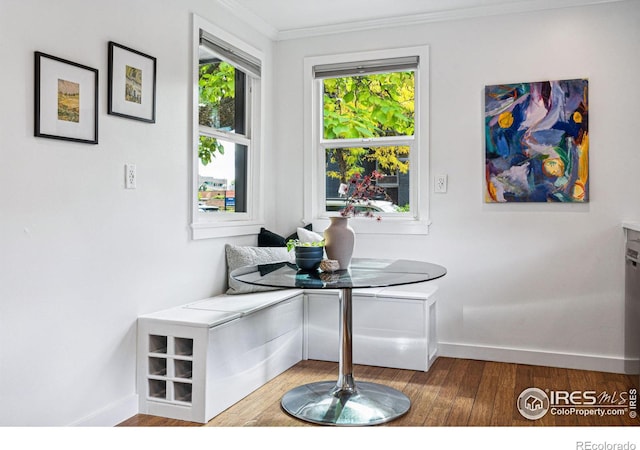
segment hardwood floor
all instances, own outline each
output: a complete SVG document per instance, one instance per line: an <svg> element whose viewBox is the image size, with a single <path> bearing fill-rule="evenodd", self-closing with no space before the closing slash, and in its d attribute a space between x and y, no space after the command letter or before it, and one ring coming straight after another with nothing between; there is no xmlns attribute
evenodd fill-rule
<svg viewBox="0 0 640 450"><path fill-rule="evenodd" d="M593 391L616 395L638 387L638 377L619 374L449 358L440 357L427 372L423 372L366 366L354 366L355 381L371 381L388 385L404 392L411 399L412 407L406 415L383 426L409 427L426 426L639 426L640 419L630 417L627 410L623 416L557 415L549 413L537 420L528 420L521 415L516 406L517 398L524 389L535 387L543 390L554 391ZM293 387L312 382L336 379L337 363L308 360L301 362L217 416L204 426L221 427L255 426L259 427L314 426L291 417L281 410L279 402L283 394ZM129 427L168 427L203 426L200 424L145 415L137 415L118 425Z"/></svg>

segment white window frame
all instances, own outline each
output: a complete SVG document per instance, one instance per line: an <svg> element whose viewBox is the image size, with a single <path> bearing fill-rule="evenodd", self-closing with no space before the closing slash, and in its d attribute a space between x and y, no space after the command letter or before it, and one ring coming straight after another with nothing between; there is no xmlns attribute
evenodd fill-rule
<svg viewBox="0 0 640 450"><path fill-rule="evenodd" d="M263 137L261 131L264 104L260 78L247 75L247 105L246 109L247 119L246 132L243 136L205 127L199 126L199 59L200 29L259 61L264 68L262 52L245 43L245 42L196 15L193 16L192 78L193 82L192 97L192 175L190 195L191 205L191 231L193 240L221 237L257 234L264 225L263 196L263 162L261 156L263 145ZM216 214L199 212L198 199L199 160L198 151L199 137L202 134L230 142L247 145L247 187L247 211L240 213L228 213Z"/></svg>
<svg viewBox="0 0 640 450"><path fill-rule="evenodd" d="M429 214L429 46L424 46L343 54L306 57L304 63L304 136L305 140L304 153L304 208L305 222L312 222L314 229L325 229L329 224L329 217L338 215L338 212L326 212L325 149L335 147L335 141L326 141L323 137L323 93L322 80L314 78L314 67L320 65L337 64L390 59L417 55L419 59L418 67L415 71L415 129L413 137L387 137L374 140L392 145L408 145L411 149L409 158L410 162L409 180L411 213L384 215L381 221L356 216L350 220L350 224L357 233L374 234L427 234L430 223ZM341 139L342 146L363 147L373 139Z"/></svg>

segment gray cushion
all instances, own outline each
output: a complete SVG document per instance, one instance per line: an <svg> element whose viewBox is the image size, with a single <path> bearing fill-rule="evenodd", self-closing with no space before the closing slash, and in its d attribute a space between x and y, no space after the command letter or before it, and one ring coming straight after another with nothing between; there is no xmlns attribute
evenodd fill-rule
<svg viewBox="0 0 640 450"><path fill-rule="evenodd" d="M227 264L228 286L227 294L241 294L273 290L278 288L265 287L243 283L235 280L230 277L230 273L234 270L240 267L278 262L295 262L295 253L287 251L286 247L262 247L238 246L230 244L226 244L225 248Z"/></svg>

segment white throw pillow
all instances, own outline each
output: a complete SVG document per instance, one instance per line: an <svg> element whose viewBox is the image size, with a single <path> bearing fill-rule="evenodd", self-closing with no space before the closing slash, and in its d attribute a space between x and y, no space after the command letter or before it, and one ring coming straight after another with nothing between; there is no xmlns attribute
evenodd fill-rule
<svg viewBox="0 0 640 450"><path fill-rule="evenodd" d="M297 231L298 238L301 242L305 243L318 242L323 240L324 238L323 236L315 232L306 229L298 226Z"/></svg>
<svg viewBox="0 0 640 450"><path fill-rule="evenodd" d="M261 247L239 246L230 244L226 244L225 249L227 265L227 269L228 287L227 294L241 294L274 290L277 288L252 285L232 279L230 275L233 270L245 266L250 266L280 262L295 262L295 256L294 252L289 252L286 247Z"/></svg>

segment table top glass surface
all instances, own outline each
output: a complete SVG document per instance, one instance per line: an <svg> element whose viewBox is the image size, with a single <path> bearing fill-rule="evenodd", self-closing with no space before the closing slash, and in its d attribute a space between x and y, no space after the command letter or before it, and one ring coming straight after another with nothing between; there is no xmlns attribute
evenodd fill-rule
<svg viewBox="0 0 640 450"><path fill-rule="evenodd" d="M326 272L319 270L308 272L298 270L295 264L288 262L283 262L243 267L232 271L231 277L239 281L254 285L282 288L329 289L383 287L424 282L439 278L446 274L446 269L438 265L421 261L398 259L375 259L357 258L352 261L349 269L332 272Z"/></svg>

